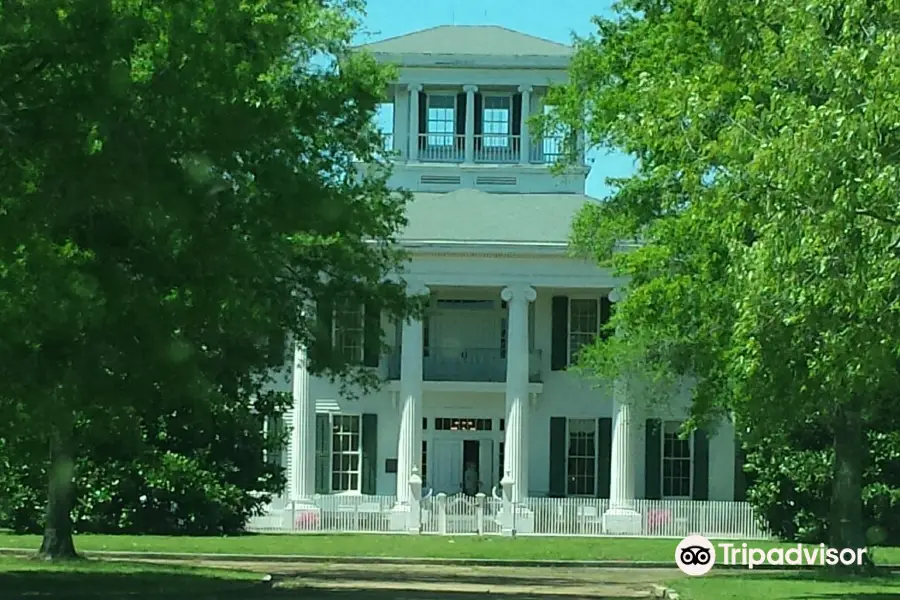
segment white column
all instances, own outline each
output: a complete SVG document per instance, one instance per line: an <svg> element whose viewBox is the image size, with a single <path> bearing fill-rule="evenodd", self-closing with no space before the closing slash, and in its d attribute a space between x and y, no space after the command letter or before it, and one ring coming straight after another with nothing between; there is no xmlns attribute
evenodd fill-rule
<svg viewBox="0 0 900 600"><path fill-rule="evenodd" d="M520 141L520 164L529 164L531 147L528 123L528 119L530 115L532 86L528 85L522 85L517 89L521 94L521 108Z"/></svg>
<svg viewBox="0 0 900 600"><path fill-rule="evenodd" d="M398 504L407 505L410 499L409 480L414 467L421 473L421 460L422 420L421 414L423 371L423 325L421 320L410 319L403 323L401 349L400 396L401 409L397 459L397 487L396 492ZM422 285L408 285L409 295L423 295L428 293L428 288Z"/></svg>
<svg viewBox="0 0 900 600"><path fill-rule="evenodd" d="M635 408L629 394L629 386L626 380L618 379L613 384L613 416L610 485L610 507L603 517L605 534L640 535L642 528L642 517L635 509L635 441L637 437L635 413ZM610 301L615 303L624 299L623 290L615 289L609 295Z"/></svg>
<svg viewBox="0 0 900 600"><path fill-rule="evenodd" d="M474 163L474 146L475 124L475 94L478 89L476 85L466 85L462 88L466 93L466 110L465 133L465 152L464 159L465 163Z"/></svg>
<svg viewBox="0 0 900 600"><path fill-rule="evenodd" d="M632 410L627 397L627 385L622 381L616 381L614 385L610 493L610 507L615 508L632 508L634 504L635 488L634 441L636 437L635 424L633 419Z"/></svg>
<svg viewBox="0 0 900 600"><path fill-rule="evenodd" d="M315 431L316 412L315 399L311 396L309 388L308 358L306 347L298 343L295 347L292 386L294 409L292 428L292 440L293 458L292 481L293 501L304 504L311 503L315 494Z"/></svg>
<svg viewBox="0 0 900 600"><path fill-rule="evenodd" d="M419 136L419 93L424 87L420 84L409 84L408 89L410 94L409 109L409 150L408 154L410 162L418 162Z"/></svg>
<svg viewBox="0 0 900 600"><path fill-rule="evenodd" d="M529 403L529 367L528 304L536 299L536 292L532 287L524 285L509 286L501 291L501 297L508 305L507 362L504 479L509 478L513 479L512 500L516 503L522 503L528 494L528 449L527 430Z"/></svg>

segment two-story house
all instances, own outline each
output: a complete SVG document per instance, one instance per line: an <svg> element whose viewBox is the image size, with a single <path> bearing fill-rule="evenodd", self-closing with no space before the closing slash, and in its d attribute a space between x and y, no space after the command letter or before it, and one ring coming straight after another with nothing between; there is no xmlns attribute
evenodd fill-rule
<svg viewBox="0 0 900 600"><path fill-rule="evenodd" d="M537 136L529 131L529 116L548 109L543 101L549 85L565 82L573 48L499 27L442 26L362 46L380 61L397 65L400 70L386 97L394 112L389 139L397 160L392 185L415 192L400 242L410 250L409 294L428 294L430 308L425 319L396 326L384 319L381 325L393 348L383 357L371 352L377 345L365 339L364 313L355 329L334 331L334 342L380 368L387 381L380 391L353 399L342 398L337 384L305 374L303 348L299 349L293 384L294 410L288 418L292 431L288 455L289 501L310 503L318 494L394 495L399 511L409 502L411 474L421 475L424 489L449 494L478 491L496 496L504 476L513 501L526 506L530 497L610 498L605 530L624 533L641 531L633 499L732 500L741 493L736 471L734 432L730 425L683 440L677 434L690 402L686 393L673 395L671 405L647 407L623 383L590 381L568 371L581 347L595 340L625 282L595 264L566 254L572 220L583 204L597 201L584 195L588 166L571 167L561 176L549 169L565 148L578 147L580 136Z"/></svg>

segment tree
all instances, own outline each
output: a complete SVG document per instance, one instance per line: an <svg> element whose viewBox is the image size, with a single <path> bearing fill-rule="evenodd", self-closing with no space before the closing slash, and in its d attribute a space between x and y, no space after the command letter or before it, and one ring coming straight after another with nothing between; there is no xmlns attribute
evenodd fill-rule
<svg viewBox="0 0 900 600"><path fill-rule="evenodd" d="M900 5L851 0L717 2L698 0L629 0L618 5L615 19L596 19L597 35L578 40L569 84L554 91L547 102L558 106L554 123L584 128L591 143L619 149L638 158L636 175L618 181L609 201L584 209L572 234L578 250L613 264L631 277L629 294L612 321L624 335L584 354L585 367L605 376L641 369L662 384L682 376L695 383L691 426L734 414L738 432L753 424L747 442L787 432L793 424L812 417L827 430L835 456L829 534L833 547L866 547L862 519L862 484L867 416L877 413L900 383L900 226L900 205L896 200L900 120L895 90L900 82L900 65L893 60L900 37ZM641 241L635 252L613 253L618 240Z"/></svg>
<svg viewBox="0 0 900 600"><path fill-rule="evenodd" d="M75 556L70 520L76 423L90 423L93 433L138 426L141 406L151 402L168 414L251 400L290 353L284 338L314 345L322 337L306 307L325 295L375 306L396 318L411 310L401 286L385 279L404 259L391 242L404 221L405 196L387 190L388 169L373 152L382 145L371 119L390 74L369 57L347 51L360 14L357 0L291 0L277 3L210 0L150 6L140 1L73 3L62 0L15 0L0 7L0 329L0 410L10 427L28 426L42 432L41 459L49 453L48 504L41 554L50 558ZM318 352L311 369L348 380L370 381L368 372L334 352ZM358 175L357 160L381 165Z"/></svg>
<svg viewBox="0 0 900 600"><path fill-rule="evenodd" d="M153 402L137 406L139 426L99 431L84 418L76 422L74 440L79 452L75 459L73 523L75 533L102 533L222 535L241 532L249 519L284 489L285 476L279 460L286 444L286 432L279 417L290 403L290 394L269 391L250 405L243 397L225 398L226 402L197 404L190 411L162 412ZM44 519L43 514L47 461L36 462L27 445L40 442L40 431L24 431L0 444L0 527L23 533L40 532ZM262 427L262 419L268 419L268 427Z"/></svg>

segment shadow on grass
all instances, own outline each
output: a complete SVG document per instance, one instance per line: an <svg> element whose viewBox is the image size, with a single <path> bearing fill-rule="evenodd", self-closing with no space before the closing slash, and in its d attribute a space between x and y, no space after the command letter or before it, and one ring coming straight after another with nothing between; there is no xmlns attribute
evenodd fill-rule
<svg viewBox="0 0 900 600"><path fill-rule="evenodd" d="M487 574L439 573L380 573L375 570L359 570L341 569L293 575L279 575L271 582L262 582L262 573L254 572L128 562L82 561L52 565L23 560L20 564L6 563L0 571L0 595L5 600L43 598L126 598L137 599L187 598L194 600L225 598L287 600L474 600L486 597L526 600L541 600L551 596L545 592L503 590L503 586L554 588L555 593L570 599L599 600L627 596L636 589L646 590L649 586L634 583L604 584L594 586L590 583L567 580L551 576L530 578ZM458 589L466 585L477 585L479 589L469 591ZM447 586L446 590L434 589L437 585ZM389 583L392 587L379 587Z"/></svg>

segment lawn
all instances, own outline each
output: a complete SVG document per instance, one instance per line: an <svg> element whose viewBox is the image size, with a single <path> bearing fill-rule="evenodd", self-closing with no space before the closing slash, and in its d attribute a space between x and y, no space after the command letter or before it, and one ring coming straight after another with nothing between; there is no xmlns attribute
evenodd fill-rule
<svg viewBox="0 0 900 600"><path fill-rule="evenodd" d="M432 558L534 560L571 560L673 562L677 540L649 538L523 537L514 539L501 537L380 535L349 534L343 535L282 535L249 535L230 537L185 537L85 535L77 536L75 542L79 551L120 551L170 553L281 555L352 557ZM0 534L0 548L37 549L40 544L39 536ZM880 564L900 564L900 548L877 548L873 555ZM774 543L753 542L754 546L769 548L779 546Z"/></svg>
<svg viewBox="0 0 900 600"><path fill-rule="evenodd" d="M41 596L68 598L105 596L113 598L130 596L140 598L182 597L215 598L227 593L251 600L257 597L256 590L262 592L259 573L218 569L89 560L50 564L42 561L0 556L0 594L5 599Z"/></svg>
<svg viewBox="0 0 900 600"><path fill-rule="evenodd" d="M668 584L678 592L682 600L881 600L900 600L900 578L856 579L837 578L816 572L784 574L757 572L753 573L727 574L679 579Z"/></svg>

